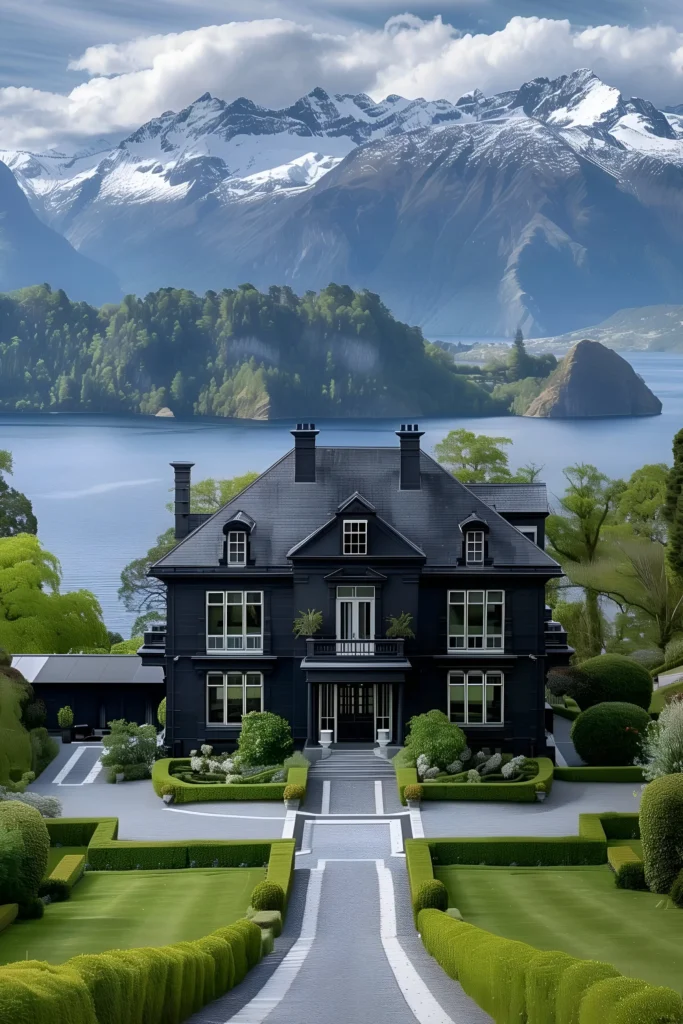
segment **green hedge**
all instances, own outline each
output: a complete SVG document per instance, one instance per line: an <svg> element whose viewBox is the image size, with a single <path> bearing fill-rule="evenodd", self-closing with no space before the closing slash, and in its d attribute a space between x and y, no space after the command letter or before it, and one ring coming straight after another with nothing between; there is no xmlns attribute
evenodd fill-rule
<svg viewBox="0 0 683 1024"><path fill-rule="evenodd" d="M188 783L172 774L172 770L184 767L190 770L190 758L173 759L167 758L156 761L152 769L152 783L157 796L163 796L163 787L168 786L172 787L174 802L180 804L196 802L283 800L286 784L300 785L306 790L308 768L305 766L289 768L286 782L276 783L269 782L259 783L214 784Z"/></svg>
<svg viewBox="0 0 683 1024"><path fill-rule="evenodd" d="M579 814L579 835L586 837L598 837L598 828L607 840L640 839L640 821L638 812L604 812L599 814Z"/></svg>
<svg viewBox="0 0 683 1024"><path fill-rule="evenodd" d="M553 765L549 758L540 757L536 759L539 767L538 774L531 779L521 782L492 782L484 784L452 783L435 781L424 784L423 800L446 801L468 801L485 802L494 801L517 802L536 802L536 784L545 783L546 792L550 794L553 777ZM416 784L418 780L416 768L397 768L396 773L399 796L402 804L406 803L404 792L406 785Z"/></svg>
<svg viewBox="0 0 683 1024"><path fill-rule="evenodd" d="M0 932L9 927L17 917L18 909L18 904L14 903L0 906Z"/></svg>
<svg viewBox="0 0 683 1024"><path fill-rule="evenodd" d="M514 864L520 866L594 865L606 863L607 847L605 840L576 837L524 837L493 837L484 839L468 838L427 840L433 863L439 865L450 865L454 864L504 866Z"/></svg>
<svg viewBox="0 0 683 1024"><path fill-rule="evenodd" d="M64 882L71 888L78 882L84 873L85 865L85 855L71 854L63 857L55 867L49 876L49 880L54 880Z"/></svg>
<svg viewBox="0 0 683 1024"><path fill-rule="evenodd" d="M178 1024L241 981L249 969L257 963L261 954L261 931L254 923L242 920L200 939L161 947L111 951L77 956L58 967L33 960L0 967L0 1019L25 1024L53 1024L57 1021L75 1024Z"/></svg>
<svg viewBox="0 0 683 1024"><path fill-rule="evenodd" d="M622 976L610 965L592 961L583 961L557 951L540 951L528 944L500 937L467 923L456 920L438 910L429 909L419 912L418 926L425 947L452 979L458 981L464 990L498 1024L517 1024L524 1019L529 1024L648 1024L683 1021L683 1002L678 994L670 989L649 986L644 982Z"/></svg>
<svg viewBox="0 0 683 1024"><path fill-rule="evenodd" d="M642 863L641 858L628 846L609 847L607 854L608 863L616 875L625 864L634 863Z"/></svg>
<svg viewBox="0 0 683 1024"><path fill-rule="evenodd" d="M92 837L99 825L106 821L117 823L117 818L61 818L59 819L46 819L45 823L48 829L51 846L76 846L87 847Z"/></svg>
<svg viewBox="0 0 683 1024"><path fill-rule="evenodd" d="M622 766L594 766L554 767L554 778L559 781L575 782L636 783L643 781L642 767L634 765L626 765Z"/></svg>

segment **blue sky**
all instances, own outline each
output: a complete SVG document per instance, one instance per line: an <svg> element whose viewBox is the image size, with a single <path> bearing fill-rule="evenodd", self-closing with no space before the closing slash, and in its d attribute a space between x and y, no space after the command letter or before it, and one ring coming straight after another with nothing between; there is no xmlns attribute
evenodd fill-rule
<svg viewBox="0 0 683 1024"><path fill-rule="evenodd" d="M661 105L683 102L683 4L678 0L594 0L459 0L437 6L430 0L414 0L404 6L390 0L63 0L0 0L0 148L72 146L95 136L120 136L167 108L179 109L207 90L228 100L242 94L267 105L283 105L319 84L333 91L368 92L376 98L389 92L455 100L461 93L478 86L488 93L514 87L537 75L556 76L586 65L623 91L648 98Z"/></svg>

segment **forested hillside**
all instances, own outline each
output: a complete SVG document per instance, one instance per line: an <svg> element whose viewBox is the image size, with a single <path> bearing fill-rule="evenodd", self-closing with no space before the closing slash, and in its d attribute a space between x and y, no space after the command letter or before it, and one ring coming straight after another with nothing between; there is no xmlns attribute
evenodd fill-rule
<svg viewBox="0 0 683 1024"><path fill-rule="evenodd" d="M420 330L395 320L376 294L333 284L317 294L310 292L299 298L289 287L272 287L264 295L249 285L200 296L182 289L162 289L141 299L129 295L119 304L96 308L43 285L0 296L0 409L21 411L38 410L154 414L167 405L175 414L249 418L485 414L500 410L485 390L455 371L449 354L423 340Z"/></svg>

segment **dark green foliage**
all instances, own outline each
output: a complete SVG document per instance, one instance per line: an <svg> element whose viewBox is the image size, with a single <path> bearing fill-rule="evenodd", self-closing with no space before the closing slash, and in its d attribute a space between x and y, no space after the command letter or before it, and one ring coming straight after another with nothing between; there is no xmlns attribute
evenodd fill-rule
<svg viewBox="0 0 683 1024"><path fill-rule="evenodd" d="M39 919L43 917L45 906L42 900L36 896L24 903L19 905L18 919L25 920Z"/></svg>
<svg viewBox="0 0 683 1024"><path fill-rule="evenodd" d="M13 801L0 802L0 828L17 835L21 841L22 847L21 860L18 869L9 880L9 890L0 895L0 902L18 903L20 907L20 916L24 916L24 909L30 906L35 900L46 869L50 844L49 834L44 821L38 811L24 804Z"/></svg>
<svg viewBox="0 0 683 1024"><path fill-rule="evenodd" d="M158 706L157 713L157 719L159 723L164 728L166 724L166 697L164 697Z"/></svg>
<svg viewBox="0 0 683 1024"><path fill-rule="evenodd" d="M13 470L12 458L9 452L2 450L0 454L0 537L6 537L13 536L19 533L37 534L37 521L33 511L31 502L24 494L9 486L3 475L3 471L11 474Z"/></svg>
<svg viewBox="0 0 683 1024"><path fill-rule="evenodd" d="M681 869L676 877L669 893L669 897L676 906L683 909L683 869Z"/></svg>
<svg viewBox="0 0 683 1024"><path fill-rule="evenodd" d="M683 429L674 436L673 443L673 465L669 473L667 481L666 501L664 509L664 514L669 527L668 531L667 560L672 572L679 578L683 578Z"/></svg>
<svg viewBox="0 0 683 1024"><path fill-rule="evenodd" d="M444 883L438 880L435 879L425 882L420 885L414 900L414 908L416 912L426 909L434 909L444 911L448 908L448 890Z"/></svg>
<svg viewBox="0 0 683 1024"><path fill-rule="evenodd" d="M23 855L23 842L20 834L13 830L7 830L0 820L0 905L16 902L16 895L20 889L20 878Z"/></svg>
<svg viewBox="0 0 683 1024"><path fill-rule="evenodd" d="M111 769L121 766L121 770L135 766L142 766L149 772L157 754L157 738L156 729L151 725L141 725L121 719L108 722L112 732L103 739L105 751L101 758L102 765ZM145 778L150 776L144 773L139 775L133 774L132 778Z"/></svg>
<svg viewBox="0 0 683 1024"><path fill-rule="evenodd" d="M273 882L264 881L260 883L254 888L251 898L251 904L254 910L261 911L275 910L282 913L285 905L285 893L281 886Z"/></svg>
<svg viewBox="0 0 683 1024"><path fill-rule="evenodd" d="M644 863L640 862L629 862L621 865L615 876L615 883L618 888L641 891L647 890L648 886L645 877Z"/></svg>
<svg viewBox="0 0 683 1024"><path fill-rule="evenodd" d="M45 704L41 699L35 699L26 704L23 710L22 721L25 728L30 731L42 728L45 726L47 715Z"/></svg>
<svg viewBox="0 0 683 1024"><path fill-rule="evenodd" d="M0 299L0 408L153 413L168 404L177 415L260 418L299 416L303 404L312 418L341 415L402 415L407 407L429 414L483 414L496 407L485 390L456 373L442 351L426 344L419 329L396 321L377 295L332 284L316 295L310 291L299 299L288 287L271 287L266 295L249 285L199 296L187 290L164 288L141 299L129 295L119 304L96 309L85 303L71 302L62 291L51 292L45 285L27 288Z"/></svg>
<svg viewBox="0 0 683 1024"><path fill-rule="evenodd" d="M683 866L683 773L657 778L645 787L640 806L640 826L646 878L651 891L668 895Z"/></svg>
<svg viewBox="0 0 683 1024"><path fill-rule="evenodd" d="M584 711L593 705L609 701L619 701L637 705L645 710L649 708L652 697L652 679L649 672L641 665L622 655L604 654L584 661L575 676L576 682L566 691Z"/></svg>
<svg viewBox="0 0 683 1024"><path fill-rule="evenodd" d="M41 882L38 891L38 896L42 899L48 897L51 902L62 902L68 900L71 894L71 888L67 882L63 880L54 878L48 878Z"/></svg>
<svg viewBox="0 0 683 1024"><path fill-rule="evenodd" d="M480 864L506 866L513 864L521 866L603 864L606 860L606 839L594 838L570 837L559 837L537 838L533 837L515 838L494 837L485 839L467 838L440 840L430 840L428 844L433 862L438 865L459 864Z"/></svg>
<svg viewBox="0 0 683 1024"><path fill-rule="evenodd" d="M238 741L238 752L243 766L281 764L294 748L289 721L271 712L250 712L242 717L242 726Z"/></svg>
<svg viewBox="0 0 683 1024"><path fill-rule="evenodd" d="M640 755L643 739L651 719L647 712L634 704L613 701L594 705L580 714L571 726L571 737L577 752L584 762L590 765L603 766L630 765Z"/></svg>
<svg viewBox="0 0 683 1024"><path fill-rule="evenodd" d="M460 728L449 720L448 716L439 710L434 710L413 717L408 721L409 732L405 742L406 754L415 762L421 754L428 758L430 766L445 769L447 765L455 761L466 746L466 737Z"/></svg>
<svg viewBox="0 0 683 1024"><path fill-rule="evenodd" d="M43 727L39 727L31 729L30 736L31 750L32 754L31 769L35 774L37 778L57 755L59 748L58 744L48 733L47 729Z"/></svg>

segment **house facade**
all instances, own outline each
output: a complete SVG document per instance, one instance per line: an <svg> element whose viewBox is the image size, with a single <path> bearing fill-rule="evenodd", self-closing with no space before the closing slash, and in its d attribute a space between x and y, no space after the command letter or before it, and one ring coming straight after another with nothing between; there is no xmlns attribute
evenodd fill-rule
<svg viewBox="0 0 683 1024"><path fill-rule="evenodd" d="M267 709L288 718L296 741L313 748L323 730L330 730L334 743L375 743L379 729L389 729L391 743L402 744L410 717L437 707L464 729L472 744L532 755L548 753L545 678L550 663L566 663L571 653L560 625L551 621L544 595L547 581L562 574L559 565L543 551L547 498L543 484L462 484L421 449L417 425L402 426L395 448L323 447L313 424L298 424L292 449L212 517L190 513L190 463L174 463L176 547L149 570L167 586L167 623L145 634L142 662L163 667L167 690L167 741L176 757L205 742L227 750L237 741L243 713ZM312 635L295 636L294 619L312 611L322 626ZM410 624L405 637L397 621Z"/></svg>

